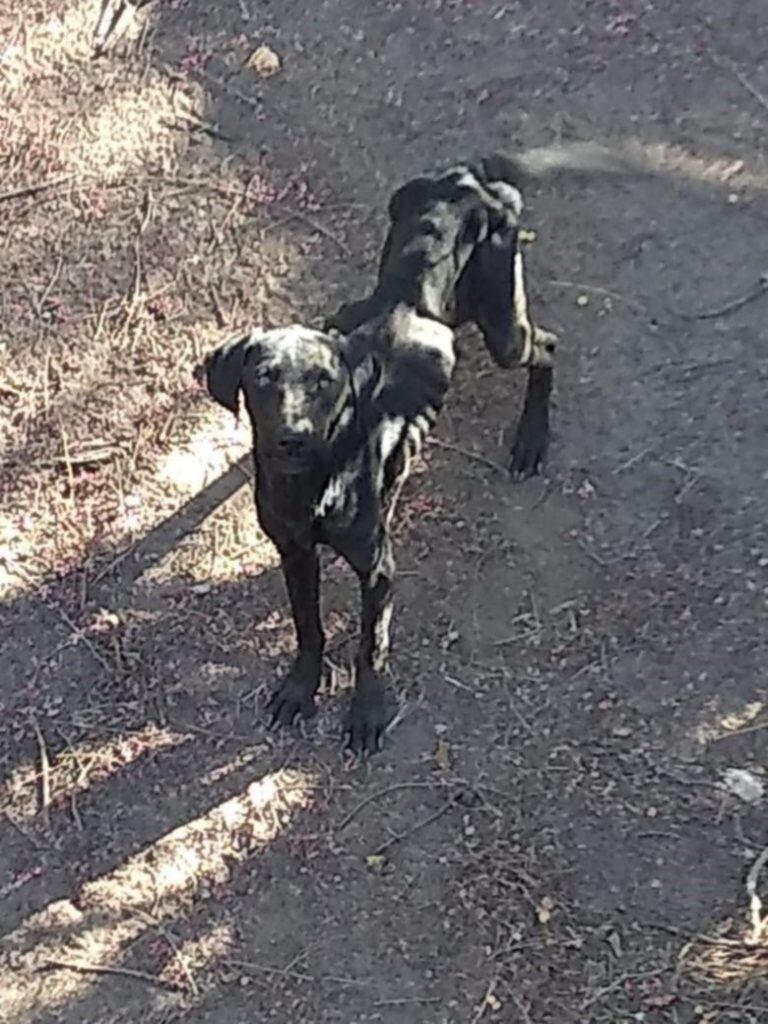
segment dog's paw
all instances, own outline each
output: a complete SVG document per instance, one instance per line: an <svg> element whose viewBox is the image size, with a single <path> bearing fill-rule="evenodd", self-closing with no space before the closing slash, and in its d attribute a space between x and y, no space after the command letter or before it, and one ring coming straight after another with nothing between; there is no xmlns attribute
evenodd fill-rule
<svg viewBox="0 0 768 1024"><path fill-rule="evenodd" d="M549 440L549 432L548 423L541 421L530 421L522 420L518 427L510 455L509 469L513 477L520 480L527 479L541 472L547 452Z"/></svg>
<svg viewBox="0 0 768 1024"><path fill-rule="evenodd" d="M345 727L345 748L356 754L372 754L381 750L385 732L390 717L384 685L377 679L368 679L363 687L358 686L353 696Z"/></svg>
<svg viewBox="0 0 768 1024"><path fill-rule="evenodd" d="M270 716L270 728L277 728L281 726L291 726L299 715L306 720L312 717L316 714L315 692L318 686L312 680L295 672L291 672L272 696L267 705L267 712Z"/></svg>

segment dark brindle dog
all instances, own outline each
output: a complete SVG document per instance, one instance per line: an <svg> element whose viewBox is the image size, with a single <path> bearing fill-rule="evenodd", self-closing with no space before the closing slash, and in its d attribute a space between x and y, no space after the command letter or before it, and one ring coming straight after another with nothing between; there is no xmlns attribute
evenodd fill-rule
<svg viewBox="0 0 768 1024"><path fill-rule="evenodd" d="M529 367L529 386L512 456L512 467L523 476L536 471L546 448L554 336L537 328L529 318L518 239L521 196L512 183L527 172L559 170L563 163L546 149L537 159L496 157L409 182L394 194L390 203L391 228L384 248L377 287L368 299L343 307L323 332L299 326L254 331L219 348L205 362L210 395L236 414L241 391L253 427L257 509L261 526L279 549L298 639L297 659L270 702L273 724L288 724L315 711L315 694L321 679L324 639L320 618L318 545L327 544L345 558L359 576L362 607L355 690L347 724L347 740L353 750L378 750L388 718L381 674L388 652L394 566L388 528L397 497L413 458L436 419L448 389L455 362L453 325L476 322L497 365ZM575 159L571 153L570 164L589 171L595 155ZM602 150L599 171L608 158Z"/></svg>

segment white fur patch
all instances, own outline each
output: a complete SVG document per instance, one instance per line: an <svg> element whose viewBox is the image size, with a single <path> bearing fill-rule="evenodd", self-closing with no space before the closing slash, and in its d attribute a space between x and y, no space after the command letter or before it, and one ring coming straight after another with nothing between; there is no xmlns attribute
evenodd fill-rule
<svg viewBox="0 0 768 1024"><path fill-rule="evenodd" d="M386 420L382 425L380 439L380 452L381 462L385 463L396 448L402 438L402 434L405 423L403 417L396 417Z"/></svg>

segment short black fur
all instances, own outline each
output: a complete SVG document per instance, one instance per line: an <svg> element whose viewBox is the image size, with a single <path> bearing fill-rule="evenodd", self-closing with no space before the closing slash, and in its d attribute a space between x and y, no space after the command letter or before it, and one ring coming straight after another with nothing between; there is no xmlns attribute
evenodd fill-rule
<svg viewBox="0 0 768 1024"><path fill-rule="evenodd" d="M326 321L326 326L347 332L401 300L419 312L453 328L473 321L481 331L492 358L501 367L527 366L529 378L524 408L517 427L509 465L514 475L526 477L540 471L549 442L549 411L556 335L535 325L529 315L519 231L522 198L511 177L511 169L517 166L508 158L498 156L456 166L430 177L422 175L406 183L393 194L389 203L390 226L381 253L377 284L368 298L344 305ZM462 236L475 239L473 250L458 276L451 256Z"/></svg>

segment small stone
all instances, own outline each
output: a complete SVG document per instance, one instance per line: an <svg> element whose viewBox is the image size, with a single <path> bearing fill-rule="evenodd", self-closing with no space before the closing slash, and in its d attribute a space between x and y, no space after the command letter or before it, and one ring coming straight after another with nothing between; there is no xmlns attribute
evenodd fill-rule
<svg viewBox="0 0 768 1024"><path fill-rule="evenodd" d="M260 45L251 53L246 62L246 66L252 70L258 75L263 78L268 78L278 73L281 69L281 63L280 56L267 45Z"/></svg>

